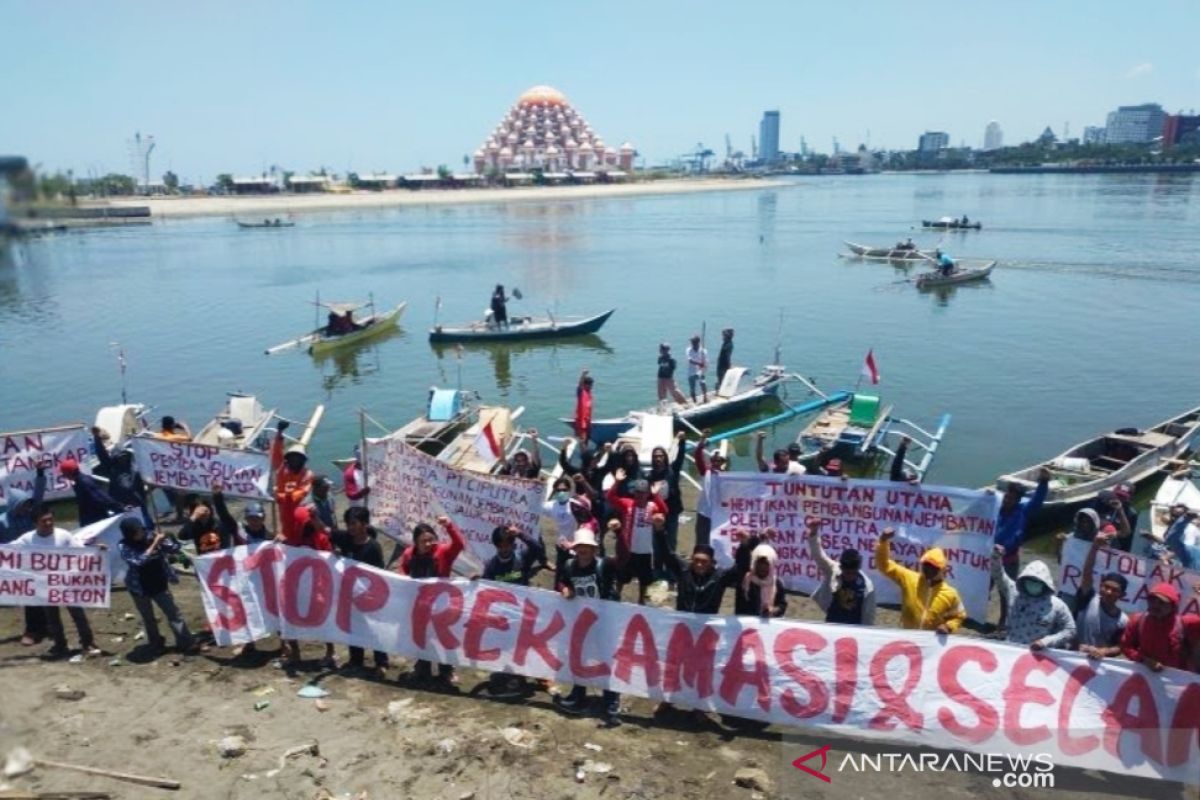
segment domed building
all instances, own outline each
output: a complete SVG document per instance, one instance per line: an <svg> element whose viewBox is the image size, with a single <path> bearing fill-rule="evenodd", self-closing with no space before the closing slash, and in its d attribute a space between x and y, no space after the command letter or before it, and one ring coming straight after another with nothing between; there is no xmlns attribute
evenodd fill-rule
<svg viewBox="0 0 1200 800"><path fill-rule="evenodd" d="M533 170L587 172L632 171L636 149L628 141L619 149L606 146L601 138L594 134L590 125L571 105L563 93L550 86L537 85L523 93L494 130L474 153L474 166L477 173Z"/></svg>

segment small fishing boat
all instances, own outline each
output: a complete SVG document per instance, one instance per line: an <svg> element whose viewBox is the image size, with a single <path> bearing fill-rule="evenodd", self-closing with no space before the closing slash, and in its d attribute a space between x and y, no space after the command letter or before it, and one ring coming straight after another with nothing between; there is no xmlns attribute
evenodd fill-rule
<svg viewBox="0 0 1200 800"><path fill-rule="evenodd" d="M469 424L475 412L471 402L474 395L465 391L432 387L430 391L426 412L390 434L387 438L399 439L431 455L436 455L442 451L453 437Z"/></svg>
<svg viewBox="0 0 1200 800"><path fill-rule="evenodd" d="M988 279L997 261L989 261L973 266L968 265L963 261L959 261L954 271L948 275L942 274L940 270L929 271L916 276L913 281L918 289L927 289Z"/></svg>
<svg viewBox="0 0 1200 800"><path fill-rule="evenodd" d="M257 229L280 228L287 228L294 227L295 223L290 221L284 221L277 218L273 220L264 220L261 222L249 222L237 221L237 224L240 229Z"/></svg>
<svg viewBox="0 0 1200 800"><path fill-rule="evenodd" d="M657 447L663 447L667 452L669 461L674 459L680 446L675 433L675 421L671 415L648 413L637 413L634 424L619 435L614 442L612 452L618 454L625 449L631 447L638 453L639 461L643 468L648 469L651 465L652 452ZM613 456L619 459L619 455Z"/></svg>
<svg viewBox="0 0 1200 800"><path fill-rule="evenodd" d="M1170 462L1189 450L1200 434L1200 406L1147 429L1122 428L1085 441L1067 450L1055 458L997 478L997 488L1003 492L1012 483L1033 490L1040 469L1048 469L1052 476L1048 498L1043 507L1044 513L1068 511L1094 500L1101 491L1126 483L1136 486L1151 477Z"/></svg>
<svg viewBox="0 0 1200 800"><path fill-rule="evenodd" d="M1157 491L1151 505L1151 538L1161 543L1170 525L1170 510L1173 506L1182 505L1200 515L1200 490L1191 471L1185 469L1176 472L1167 477Z"/></svg>
<svg viewBox="0 0 1200 800"><path fill-rule="evenodd" d="M474 423L454 437L437 456L438 460L452 467L488 474L496 470L517 438L515 426L516 419L525 411L523 407L513 410L506 407L492 406L480 406Z"/></svg>
<svg viewBox="0 0 1200 800"><path fill-rule="evenodd" d="M980 222L969 222L964 223L961 219L949 217L943 217L936 220L922 220L923 227L927 228L949 230L980 230L982 226Z"/></svg>
<svg viewBox="0 0 1200 800"><path fill-rule="evenodd" d="M888 248L872 247L845 241L844 243L852 254L838 254L843 257L882 261L932 261L936 251L894 247Z"/></svg>
<svg viewBox="0 0 1200 800"><path fill-rule="evenodd" d="M242 450L266 450L269 445L266 435L267 428L275 416L275 409L265 409L254 395L229 393L226 406L195 435L194 439L196 443Z"/></svg>
<svg viewBox="0 0 1200 800"><path fill-rule="evenodd" d="M489 320L458 326L435 325L430 331L429 338L430 343L461 342L495 342L558 338L596 333L616 310L610 309L600 314L588 317L512 317L506 326L498 326Z"/></svg>
<svg viewBox="0 0 1200 800"><path fill-rule="evenodd" d="M325 303L317 299L316 305L330 310L331 314L341 317L365 307L372 307L372 313L361 320L354 323L356 327L352 330L342 333L330 333L328 325L318 327L308 334L266 349L266 354L271 355L294 347L305 346L310 354L319 356L341 347L345 347L364 342L387 331L394 330L407 305L406 301L383 313L375 313L373 300L365 303Z"/></svg>

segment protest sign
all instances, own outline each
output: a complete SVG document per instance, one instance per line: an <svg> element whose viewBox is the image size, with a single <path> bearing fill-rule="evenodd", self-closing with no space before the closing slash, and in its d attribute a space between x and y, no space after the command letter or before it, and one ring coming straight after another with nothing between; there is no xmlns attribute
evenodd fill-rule
<svg viewBox="0 0 1200 800"><path fill-rule="evenodd" d="M131 440L136 467L143 480L151 485L191 492L211 493L213 482L219 482L226 496L260 500L270 500L270 456L266 453L249 450L238 450L194 443L169 441L140 435Z"/></svg>
<svg viewBox="0 0 1200 800"><path fill-rule="evenodd" d="M746 718L943 749L1051 755L1055 764L1200 783L1200 676L1171 669L1155 674L1139 664L1119 660L1091 661L1076 652L1031 650L995 641L911 631L769 619L691 614L615 602L563 598L558 593L507 584L460 580L415 580L326 553L265 543L206 555L195 560L207 617L217 643L226 646L269 636L339 643L428 660L600 688Z"/></svg>
<svg viewBox="0 0 1200 800"><path fill-rule="evenodd" d="M81 547L46 547L2 545L0 549L0 606L73 606L107 608L110 604L109 552L95 548Z"/></svg>
<svg viewBox="0 0 1200 800"><path fill-rule="evenodd" d="M123 583L127 570L127 564L119 555L119 547L122 537L120 526L121 520L127 517L142 520L141 511L130 511L123 514L112 516L72 532L72 537L77 547L93 547L100 545L106 547L111 555L108 560L112 585Z"/></svg>
<svg viewBox="0 0 1200 800"><path fill-rule="evenodd" d="M943 547L949 563L949 576L971 618L985 620L990 576L990 557L1000 499L995 492L879 481L758 473L713 473L707 482L712 522L711 542L722 565L732 564L735 545L749 534L775 530L771 543L778 553L777 573L787 589L811 594L821 582L817 564L808 551L807 520L820 520L823 546L835 560L843 549L859 549L880 603L898 603L900 598L897 585L877 572L873 555L879 533L888 526L898 529L891 546L891 558L915 569L922 552L929 547Z"/></svg>
<svg viewBox="0 0 1200 800"><path fill-rule="evenodd" d="M539 536L542 484L538 481L488 475L449 466L398 439L367 440L366 457L370 490L369 501L372 523L393 536L407 535L418 522L431 523L440 515L446 515L459 527L467 541L469 552L480 561L489 560L495 551L491 539L493 528L503 524L512 525L523 531Z"/></svg>
<svg viewBox="0 0 1200 800"><path fill-rule="evenodd" d="M1150 589L1157 583L1166 582L1178 589L1181 599L1179 612L1200 614L1200 572L1186 570L1177 564L1165 564L1155 559L1144 558L1118 550L1100 547L1097 551L1093 573L1093 587L1098 589L1101 575L1112 572L1123 575L1127 581L1126 597L1117 604L1127 613L1146 610L1146 600ZM1073 595L1077 593L1084 563L1091 543L1071 536L1064 542L1058 587L1064 594Z"/></svg>
<svg viewBox="0 0 1200 800"><path fill-rule="evenodd" d="M72 485L59 474L58 466L66 457L78 461L82 470L86 472L85 460L92 454L91 435L82 424L38 430L0 434L0 500L10 487L18 489L32 497L37 465L45 464L46 487L45 500L53 500L72 497Z"/></svg>

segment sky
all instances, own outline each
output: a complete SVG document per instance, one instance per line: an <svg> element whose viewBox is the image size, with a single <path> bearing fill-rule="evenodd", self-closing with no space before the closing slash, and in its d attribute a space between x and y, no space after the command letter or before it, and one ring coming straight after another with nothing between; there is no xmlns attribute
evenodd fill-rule
<svg viewBox="0 0 1200 800"><path fill-rule="evenodd" d="M1007 2L682 2L376 2L175 2L0 0L1 62L6 66L0 102L0 154L22 154L44 171L73 169L77 175L130 172L129 143L136 131L155 136L151 175L171 169L186 182L211 183L218 173L253 174L268 168L401 173L444 164L460 169L525 88L542 83L559 88L609 145L632 141L647 164L663 163L703 144L723 155L725 135L747 153L764 109L781 110L781 149L798 151L802 135L811 149L829 152L835 136L843 148L913 149L922 130L947 130L953 144L980 145L988 120L999 121L1007 144L1033 139L1048 125L1078 135L1118 105L1160 101L1169 112L1200 107L1200 51L1193 44L1200 22L1199 0Z"/></svg>

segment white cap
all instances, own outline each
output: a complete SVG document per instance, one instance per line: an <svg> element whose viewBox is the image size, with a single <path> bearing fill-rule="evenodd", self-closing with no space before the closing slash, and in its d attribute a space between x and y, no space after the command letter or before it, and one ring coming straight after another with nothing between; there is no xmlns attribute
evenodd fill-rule
<svg viewBox="0 0 1200 800"><path fill-rule="evenodd" d="M588 545L594 547L598 545L595 537L595 533L590 528L582 527L576 530L571 544L572 548L581 545Z"/></svg>

